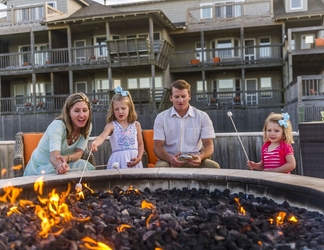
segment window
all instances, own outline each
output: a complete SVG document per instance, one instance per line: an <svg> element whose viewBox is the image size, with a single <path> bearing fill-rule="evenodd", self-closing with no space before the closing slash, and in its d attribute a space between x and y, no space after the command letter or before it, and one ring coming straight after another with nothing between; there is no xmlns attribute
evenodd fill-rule
<svg viewBox="0 0 324 250"><path fill-rule="evenodd" d="M302 0L290 0L290 8L293 9L299 9L303 8L302 4Z"/></svg>
<svg viewBox="0 0 324 250"><path fill-rule="evenodd" d="M202 4L201 7L200 13L201 19L211 19L212 17L212 8L210 4Z"/></svg>
<svg viewBox="0 0 324 250"><path fill-rule="evenodd" d="M107 56L107 50L106 41L106 37L95 37L95 44L93 45L97 45L95 53L97 58L100 59L106 58Z"/></svg>
<svg viewBox="0 0 324 250"><path fill-rule="evenodd" d="M48 45L46 44L37 44L39 45L35 45L34 49L35 53L34 60L35 65L40 65L45 64L46 61L49 60L49 54L47 50L48 50ZM30 53L23 53L20 57L20 63L22 64L27 63L31 64L32 62ZM31 51L31 47L29 46L22 46L19 48L19 52L29 52Z"/></svg>
<svg viewBox="0 0 324 250"><path fill-rule="evenodd" d="M51 87L50 83L36 83L35 86L35 90L36 96L40 96L47 95L49 90L51 89ZM27 95L33 95L34 92L33 85L32 83L28 83Z"/></svg>
<svg viewBox="0 0 324 250"><path fill-rule="evenodd" d="M44 7L42 6L44 5L35 7L36 6L30 7L27 6L31 6L29 5L17 5L17 7L27 7L25 8L17 10L16 21L19 22L23 22L35 20L42 20L44 17ZM46 3L48 4L48 5L56 9L57 7L57 2L55 1L51 1ZM37 3L35 4L39 4L41 3Z"/></svg>
<svg viewBox="0 0 324 250"><path fill-rule="evenodd" d="M234 96L235 84L234 79L222 79L218 80L218 98L220 99L220 103L223 104L224 104L228 103L232 101Z"/></svg>
<svg viewBox="0 0 324 250"><path fill-rule="evenodd" d="M77 82L76 85L76 92L78 92L87 93L86 82Z"/></svg>
<svg viewBox="0 0 324 250"><path fill-rule="evenodd" d="M113 35L111 36L112 40L116 40L120 39L120 36L118 35Z"/></svg>
<svg viewBox="0 0 324 250"><path fill-rule="evenodd" d="M109 90L109 80L107 79L98 79L97 81L96 79L95 91L98 92L108 92ZM121 86L121 80L119 79L113 79L113 86L112 86L114 90L117 86Z"/></svg>
<svg viewBox="0 0 324 250"><path fill-rule="evenodd" d="M295 50L295 41L293 38L291 41L291 50Z"/></svg>
<svg viewBox="0 0 324 250"><path fill-rule="evenodd" d="M57 2L55 1L50 1L52 2L47 2L48 5L56 9L57 7Z"/></svg>
<svg viewBox="0 0 324 250"><path fill-rule="evenodd" d="M221 92L233 91L234 89L234 83L233 79L222 79L218 81L218 91Z"/></svg>
<svg viewBox="0 0 324 250"><path fill-rule="evenodd" d="M225 4L225 6L221 6L215 8L215 14L216 18L231 18L238 17L242 15L241 10L241 5L240 3L236 4L232 2L226 2L224 3L220 3L223 5Z"/></svg>
<svg viewBox="0 0 324 250"><path fill-rule="evenodd" d="M109 88L109 83L108 79L100 79L96 81L96 82L95 90L98 92L108 92Z"/></svg>
<svg viewBox="0 0 324 250"><path fill-rule="evenodd" d="M23 53L20 57L21 64L26 63L31 63L31 54L29 53ZM30 46L23 46L19 48L19 52L30 52L31 50Z"/></svg>
<svg viewBox="0 0 324 250"><path fill-rule="evenodd" d="M197 101L203 101L204 99L204 89L206 93L207 89L206 81L205 80L203 85L203 81L197 81L197 88L196 93L197 93L196 97ZM206 95L205 101L208 101L208 99Z"/></svg>
<svg viewBox="0 0 324 250"><path fill-rule="evenodd" d="M16 99L16 105L21 105L25 102L24 101L22 98L25 94L25 92L24 85L20 84L22 85L15 85L14 92L15 90L15 97L17 97L21 99Z"/></svg>
<svg viewBox="0 0 324 250"><path fill-rule="evenodd" d="M126 38L149 38L149 34L147 33L143 33L145 34L140 34L126 35ZM160 36L161 36L159 32L155 32L154 34L153 32L153 40L160 40Z"/></svg>
<svg viewBox="0 0 324 250"><path fill-rule="evenodd" d="M314 48L314 40L315 36L311 34L307 35L302 35L301 38L301 49L309 49Z"/></svg>
<svg viewBox="0 0 324 250"><path fill-rule="evenodd" d="M152 85L151 78L144 77L146 78L132 78L128 79L128 89L149 88L152 88ZM156 77L155 80L155 89L162 89L162 78L160 77Z"/></svg>
<svg viewBox="0 0 324 250"><path fill-rule="evenodd" d="M229 38L227 39L219 39L212 42L212 47L218 49L212 56L212 57L216 57L227 58L239 57L239 48L238 50L239 44L239 40L234 38Z"/></svg>
<svg viewBox="0 0 324 250"><path fill-rule="evenodd" d="M261 94L261 98L272 98L272 84L271 79L270 77L266 77L264 78L260 78L260 90L262 90ZM269 91L266 91L267 90Z"/></svg>
<svg viewBox="0 0 324 250"><path fill-rule="evenodd" d="M270 38L268 37L264 37L260 38L259 42L261 47L260 48L260 58L270 58L271 56L271 55Z"/></svg>
<svg viewBox="0 0 324 250"><path fill-rule="evenodd" d="M200 60L201 62L203 58L202 55L205 57L204 58L205 62L207 58L206 57L206 52L204 52L203 51L203 55L201 49L202 50L203 49L205 51L206 47L205 49L205 43L202 49L202 47L200 42L197 42L195 46L197 48L195 48L197 52L196 53L196 58Z"/></svg>

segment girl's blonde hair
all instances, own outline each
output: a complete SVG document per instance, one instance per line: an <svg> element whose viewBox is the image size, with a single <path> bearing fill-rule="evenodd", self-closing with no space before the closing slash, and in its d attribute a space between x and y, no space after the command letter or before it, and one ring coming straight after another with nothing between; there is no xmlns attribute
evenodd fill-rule
<svg viewBox="0 0 324 250"><path fill-rule="evenodd" d="M283 136L282 140L286 142L287 143L293 144L294 143L292 131L292 126L290 121L286 120L287 125L288 123L288 127L282 126L279 123L279 121L284 119L283 115L281 114L271 112L269 115L266 119L264 123L263 130L263 141L266 142L268 141L266 133L267 128L267 124L270 122L278 123L283 129Z"/></svg>
<svg viewBox="0 0 324 250"><path fill-rule="evenodd" d="M111 99L106 122L109 123L113 121L117 120L117 119L114 114L114 105L113 107L114 102L119 101L120 101L128 105L129 109L129 114L127 118L128 123L132 123L136 121L138 116L137 117L137 112L136 112L134 103L130 94L128 91L123 91L127 93L127 95L126 96L122 96L120 93L116 93Z"/></svg>
<svg viewBox="0 0 324 250"><path fill-rule="evenodd" d="M62 110L60 116L57 117L56 120L62 120L64 123L66 127L67 133L67 139L73 138L72 137L73 126L72 121L70 115L70 111L74 105L78 102L82 102L83 101L85 102L87 106L89 111L89 115L88 120L85 126L79 129L81 134L82 134L86 139L89 134L92 118L92 114L90 104L90 102L88 98L84 93L80 92L79 93L75 93L70 95L66 100L65 102Z"/></svg>

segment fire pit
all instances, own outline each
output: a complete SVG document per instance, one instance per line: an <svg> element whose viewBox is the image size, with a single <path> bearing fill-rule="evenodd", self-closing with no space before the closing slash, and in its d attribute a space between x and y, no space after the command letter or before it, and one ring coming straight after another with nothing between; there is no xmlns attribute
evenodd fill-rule
<svg viewBox="0 0 324 250"><path fill-rule="evenodd" d="M94 211L91 217L92 226L80 224L76 228L66 229L69 233L68 240L63 240L61 236L56 236L57 240L47 239L52 245L60 249L205 249L245 249L273 249L275 243L277 249L294 249L291 239L297 236L303 238L302 242L295 240L294 244L301 246L310 246L314 249L324 244L324 239L322 222L324 218L319 212L323 212L324 185L321 179L308 177L243 170L179 169L136 169L132 170L120 170L121 176L118 171L108 170L100 170L85 173L82 182L88 184L93 190L97 190L100 202L91 197L87 199L77 207L72 207L75 214L79 209L88 214L84 210L88 207ZM55 188L58 193L66 191L69 182L73 188L80 178L81 172L62 175L49 175L44 177L44 194L50 193ZM38 177L24 177L10 180L12 186L23 188L22 199L35 200L36 195L32 186ZM90 240L82 245L77 235L87 232L99 241L113 244L112 248L100 248L90 247ZM130 186L137 188L140 193L132 193L128 196L123 194L121 190L128 190ZM259 209L258 203L265 203L265 214L255 215ZM275 202L280 204L280 209L284 210L285 214L280 214L278 209L270 206ZM295 216L306 222L289 222L287 219ZM180 219L173 220L173 210L177 211ZM283 226L278 225L282 216L287 216ZM0 185L3 187L7 185L9 180L1 180ZM71 248L71 241L80 243ZM2 231L4 226L4 220L0 219ZM285 244L283 238L290 240L289 244ZM260 236L256 236L257 231L263 231ZM301 237L299 232L301 225L303 229ZM309 240L311 232L316 235ZM142 201L142 211L138 206ZM109 211L103 215L103 210ZM271 218L275 213L277 218ZM273 233L266 233L268 229ZM315 222L312 226L309 221ZM54 244L59 239L60 243ZM112 193L106 192L112 189ZM147 203L145 209L143 203ZM176 239L175 243L170 242ZM24 219L20 219L22 224ZM310 219L311 214L314 218Z"/></svg>

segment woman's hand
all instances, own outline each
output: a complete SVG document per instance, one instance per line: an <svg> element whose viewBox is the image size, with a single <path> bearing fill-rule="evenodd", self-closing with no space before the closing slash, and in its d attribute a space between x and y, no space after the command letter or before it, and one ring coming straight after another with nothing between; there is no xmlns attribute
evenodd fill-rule
<svg viewBox="0 0 324 250"><path fill-rule="evenodd" d="M69 171L70 169L70 168L66 161L66 156L59 155L58 154L57 159L59 163L56 167L55 170L56 168L56 173L59 174L63 174Z"/></svg>

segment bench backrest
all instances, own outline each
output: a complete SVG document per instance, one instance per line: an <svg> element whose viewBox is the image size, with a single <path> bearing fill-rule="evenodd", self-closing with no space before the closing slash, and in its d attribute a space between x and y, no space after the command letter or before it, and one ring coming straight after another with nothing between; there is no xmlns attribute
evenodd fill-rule
<svg viewBox="0 0 324 250"><path fill-rule="evenodd" d="M26 166L31 157L31 155L34 150L38 145L39 142L43 135L43 133L24 133L23 136L24 157L24 158Z"/></svg>
<svg viewBox="0 0 324 250"><path fill-rule="evenodd" d="M144 144L144 148L147 154L148 158L148 167L151 168L155 167L155 163L157 162L158 158L155 156L153 148L153 139L154 131L152 130L143 130L142 132Z"/></svg>

